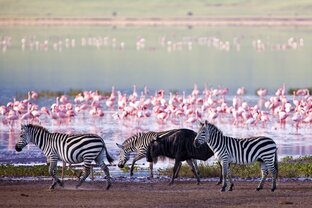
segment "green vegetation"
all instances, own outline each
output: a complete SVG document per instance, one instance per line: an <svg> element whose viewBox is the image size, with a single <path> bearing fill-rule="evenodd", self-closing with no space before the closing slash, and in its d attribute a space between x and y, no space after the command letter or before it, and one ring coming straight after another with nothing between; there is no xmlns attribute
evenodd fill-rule
<svg viewBox="0 0 312 208"><path fill-rule="evenodd" d="M50 98L54 98L59 97L63 95L68 95L66 96L74 97L80 93L83 93L83 90L75 89L70 89L67 91L55 91L47 90L39 91L38 94L38 98L44 98L42 97ZM26 92L22 93L18 93L17 92L16 97L19 101L21 99L25 99L28 97L28 93ZM97 90L98 94L104 96L110 96L111 92L108 92Z"/></svg>
<svg viewBox="0 0 312 208"><path fill-rule="evenodd" d="M295 92L301 88L289 88L288 93L289 95L293 95L294 93ZM309 92L310 96L312 92L312 87L308 87L310 88L307 88Z"/></svg>
<svg viewBox="0 0 312 208"><path fill-rule="evenodd" d="M296 178L301 177L312 178L312 156L307 156L294 159L293 157L287 157L283 158L281 162L279 162L279 177L284 178ZM26 177L49 176L48 171L48 166L46 165L24 166L0 165L0 175L6 177ZM231 165L231 168L233 177L248 178L257 178L261 177L259 163L255 163L250 165ZM199 163L199 170L202 177L219 177L220 171L219 165L217 164L210 165L208 166L203 163ZM193 174L190 169L188 165L182 165L179 174L180 177L193 177ZM158 171L160 175L171 176L172 172L172 168L167 168L165 169L159 169ZM76 177L77 173L67 168L65 171L65 177ZM129 167L126 166L123 170L125 172L129 172ZM57 175L61 175L61 167L59 166ZM100 175L100 172L95 172L94 175ZM135 167L135 171L138 171L138 167Z"/></svg>
<svg viewBox="0 0 312 208"><path fill-rule="evenodd" d="M72 17L89 18L160 18L169 18L178 17L182 18L189 17L214 17L223 16L234 17L255 16L278 17L312 17L312 2L309 0L246 0L211 0L207 1L197 0L188 1L174 0L169 1L165 0L154 0L150 1L142 0L115 0L111 1L93 0L92 1L86 0L55 0L51 1L45 0L17 0L13 1L9 0L0 0L0 17L21 18L68 18Z"/></svg>
<svg viewBox="0 0 312 208"><path fill-rule="evenodd" d="M279 164L279 177L286 178L290 178L305 177L312 178L312 156L306 156L304 157L300 157L296 159L292 157L285 157ZM231 165L232 177L248 178L257 178L261 177L260 166L257 162L249 165ZM220 173L220 169L218 164L214 164L208 166L203 163L199 163L199 170L202 177L219 177ZM182 165L180 171L179 176L190 177L194 176L192 172L188 165ZM172 168L168 168L159 170L161 175L172 175Z"/></svg>

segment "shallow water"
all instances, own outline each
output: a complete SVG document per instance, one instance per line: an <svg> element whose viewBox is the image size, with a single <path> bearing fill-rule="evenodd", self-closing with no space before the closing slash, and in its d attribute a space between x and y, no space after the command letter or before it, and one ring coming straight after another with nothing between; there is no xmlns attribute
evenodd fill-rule
<svg viewBox="0 0 312 208"><path fill-rule="evenodd" d="M189 128L197 131L198 127L197 123L192 124L181 121L180 124L173 123L169 121L165 123L160 123L153 117L138 119L135 118L122 120L116 120L112 118L113 111L106 109L104 117L91 117L83 114L72 118L71 122L60 124L56 121L51 119L46 119L41 124L52 132L56 131L66 133L94 133L102 136L106 143L109 152L115 160L113 164L110 168L113 176L128 176L128 173L120 170L116 165L118 163L119 153L116 143L121 143L127 138L140 131L158 131L176 128ZM302 125L298 132L292 124L287 124L285 128L280 128L279 124L272 121L264 128L260 125L247 127L245 126L237 127L233 126L229 119L225 118L221 118L216 121L216 125L227 135L235 137L246 137L258 135L262 135L270 137L277 143L278 149L278 155L279 159L288 156L298 157L299 156L312 155L312 133L310 124ZM31 165L38 164L44 164L46 159L42 152L37 146L30 144L24 148L22 152L15 152L15 146L16 142L19 138L20 130L20 126L17 121L12 128L4 125L0 125L0 164L27 164ZM137 176L148 176L148 165L144 159L137 162L138 170L135 174ZM154 168L154 170L168 166L173 167L174 160L159 161ZM250 96L249 99L251 103L257 100L256 96ZM205 163L211 163L215 161L213 157ZM130 165L133 155L127 164Z"/></svg>

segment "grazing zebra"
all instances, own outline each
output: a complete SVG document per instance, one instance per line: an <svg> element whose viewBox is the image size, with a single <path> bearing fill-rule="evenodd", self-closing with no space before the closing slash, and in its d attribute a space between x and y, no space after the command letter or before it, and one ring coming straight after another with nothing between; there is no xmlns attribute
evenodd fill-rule
<svg viewBox="0 0 312 208"><path fill-rule="evenodd" d="M54 189L57 183L63 187L63 183L56 175L56 171L57 161L60 160L69 164L84 163L84 172L75 188L77 188L83 183L90 173L90 169L92 161L95 161L97 165L99 165L104 172L107 178L107 184L106 189L109 189L111 185L111 179L108 168L104 162L104 153L106 154L106 158L110 163L113 162L113 158L108 153L104 141L100 136L93 134L79 134L75 135L73 134L51 133L43 127L31 124L21 125L21 138L16 144L16 151L20 152L29 142L36 144L44 153L49 164L49 174L53 177L53 182L49 189Z"/></svg>
<svg viewBox="0 0 312 208"><path fill-rule="evenodd" d="M150 131L145 133L141 132L136 134L132 136L127 139L121 144L116 143L116 144L120 149L120 157L118 165L119 168L123 168L126 162L129 160L131 151L132 152L137 152L134 159L133 158L132 164L130 170L130 176L133 176L133 171L135 162L145 157L146 157L147 148L151 141L156 139L157 134L158 135L162 135L171 134L178 130L176 129L172 129L174 130L170 130L161 132L156 132ZM150 177L153 178L153 163L151 162L149 168L150 166Z"/></svg>
<svg viewBox="0 0 312 208"><path fill-rule="evenodd" d="M212 150L222 166L223 181L223 185L221 191L224 192L227 185L226 177L228 176L230 184L229 191L232 191L233 184L229 167L230 163L241 164L247 164L259 161L261 165L261 169L262 177L257 189L258 190L262 189L269 170L272 172L272 193L276 188L276 181L278 173L277 150L276 143L270 138L262 136L241 139L224 136L222 131L217 128L216 126L205 121L205 123L202 123L200 128L194 141L194 146L196 147L206 142Z"/></svg>

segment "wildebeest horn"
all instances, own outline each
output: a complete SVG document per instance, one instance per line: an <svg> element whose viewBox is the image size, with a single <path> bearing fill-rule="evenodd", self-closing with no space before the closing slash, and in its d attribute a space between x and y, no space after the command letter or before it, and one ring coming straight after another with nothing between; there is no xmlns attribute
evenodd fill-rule
<svg viewBox="0 0 312 208"><path fill-rule="evenodd" d="M122 148L124 147L120 144L116 143L117 147Z"/></svg>

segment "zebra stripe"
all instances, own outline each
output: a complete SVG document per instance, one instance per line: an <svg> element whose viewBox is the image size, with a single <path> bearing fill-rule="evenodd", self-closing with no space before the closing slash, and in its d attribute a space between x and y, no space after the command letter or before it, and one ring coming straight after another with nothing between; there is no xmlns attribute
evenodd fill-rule
<svg viewBox="0 0 312 208"><path fill-rule="evenodd" d="M106 158L110 163L114 161L108 153L105 144L104 140L99 136L94 134L71 134L55 133L51 133L46 129L40 126L29 124L27 125L22 125L21 130L21 139L17 142L16 146L16 150L20 151L30 142L36 144L43 152L47 158L49 164L49 173L53 178L53 182L50 188L53 189L57 183L63 187L63 183L56 177L56 167L58 159L70 164L83 163L84 167L84 173L82 177L76 186L77 188L83 183L90 173L91 164L94 160L98 166L100 166L108 178L107 183L107 190L111 185L111 180L108 168L104 162L104 153L106 154Z"/></svg>
<svg viewBox="0 0 312 208"><path fill-rule="evenodd" d="M138 133L132 136L127 139L120 145L121 144L116 144L120 149L120 156L118 166L119 168L123 168L125 164L129 159L130 157L130 153L135 152L136 152L136 154L132 162L130 170L130 174L132 177L133 173L134 167L135 162L141 159L146 157L147 148L151 141L156 139L157 135L160 137L162 137L168 134L171 134L177 131L177 129L173 129L173 130L158 132L151 131L143 133L143 132ZM150 163L150 177L153 177L153 163Z"/></svg>
<svg viewBox="0 0 312 208"><path fill-rule="evenodd" d="M233 138L228 136L224 136L221 130L219 130L216 126L205 121L200 128L196 137L194 141L194 146L197 146L206 142L212 150L217 158L220 162L222 166L223 171L223 186L221 191L225 191L227 184L226 178L228 177L230 182L230 186L229 190L231 191L233 187L232 179L230 173L229 164L233 163L236 164L249 164L254 162L259 161L261 165L261 169L262 177L259 185L256 190L262 189L265 180L268 174L269 169L272 173L273 177L272 184L272 191L276 190L276 180L278 172L277 159L277 147L275 142L270 138L262 136L257 137L243 138Z"/></svg>

